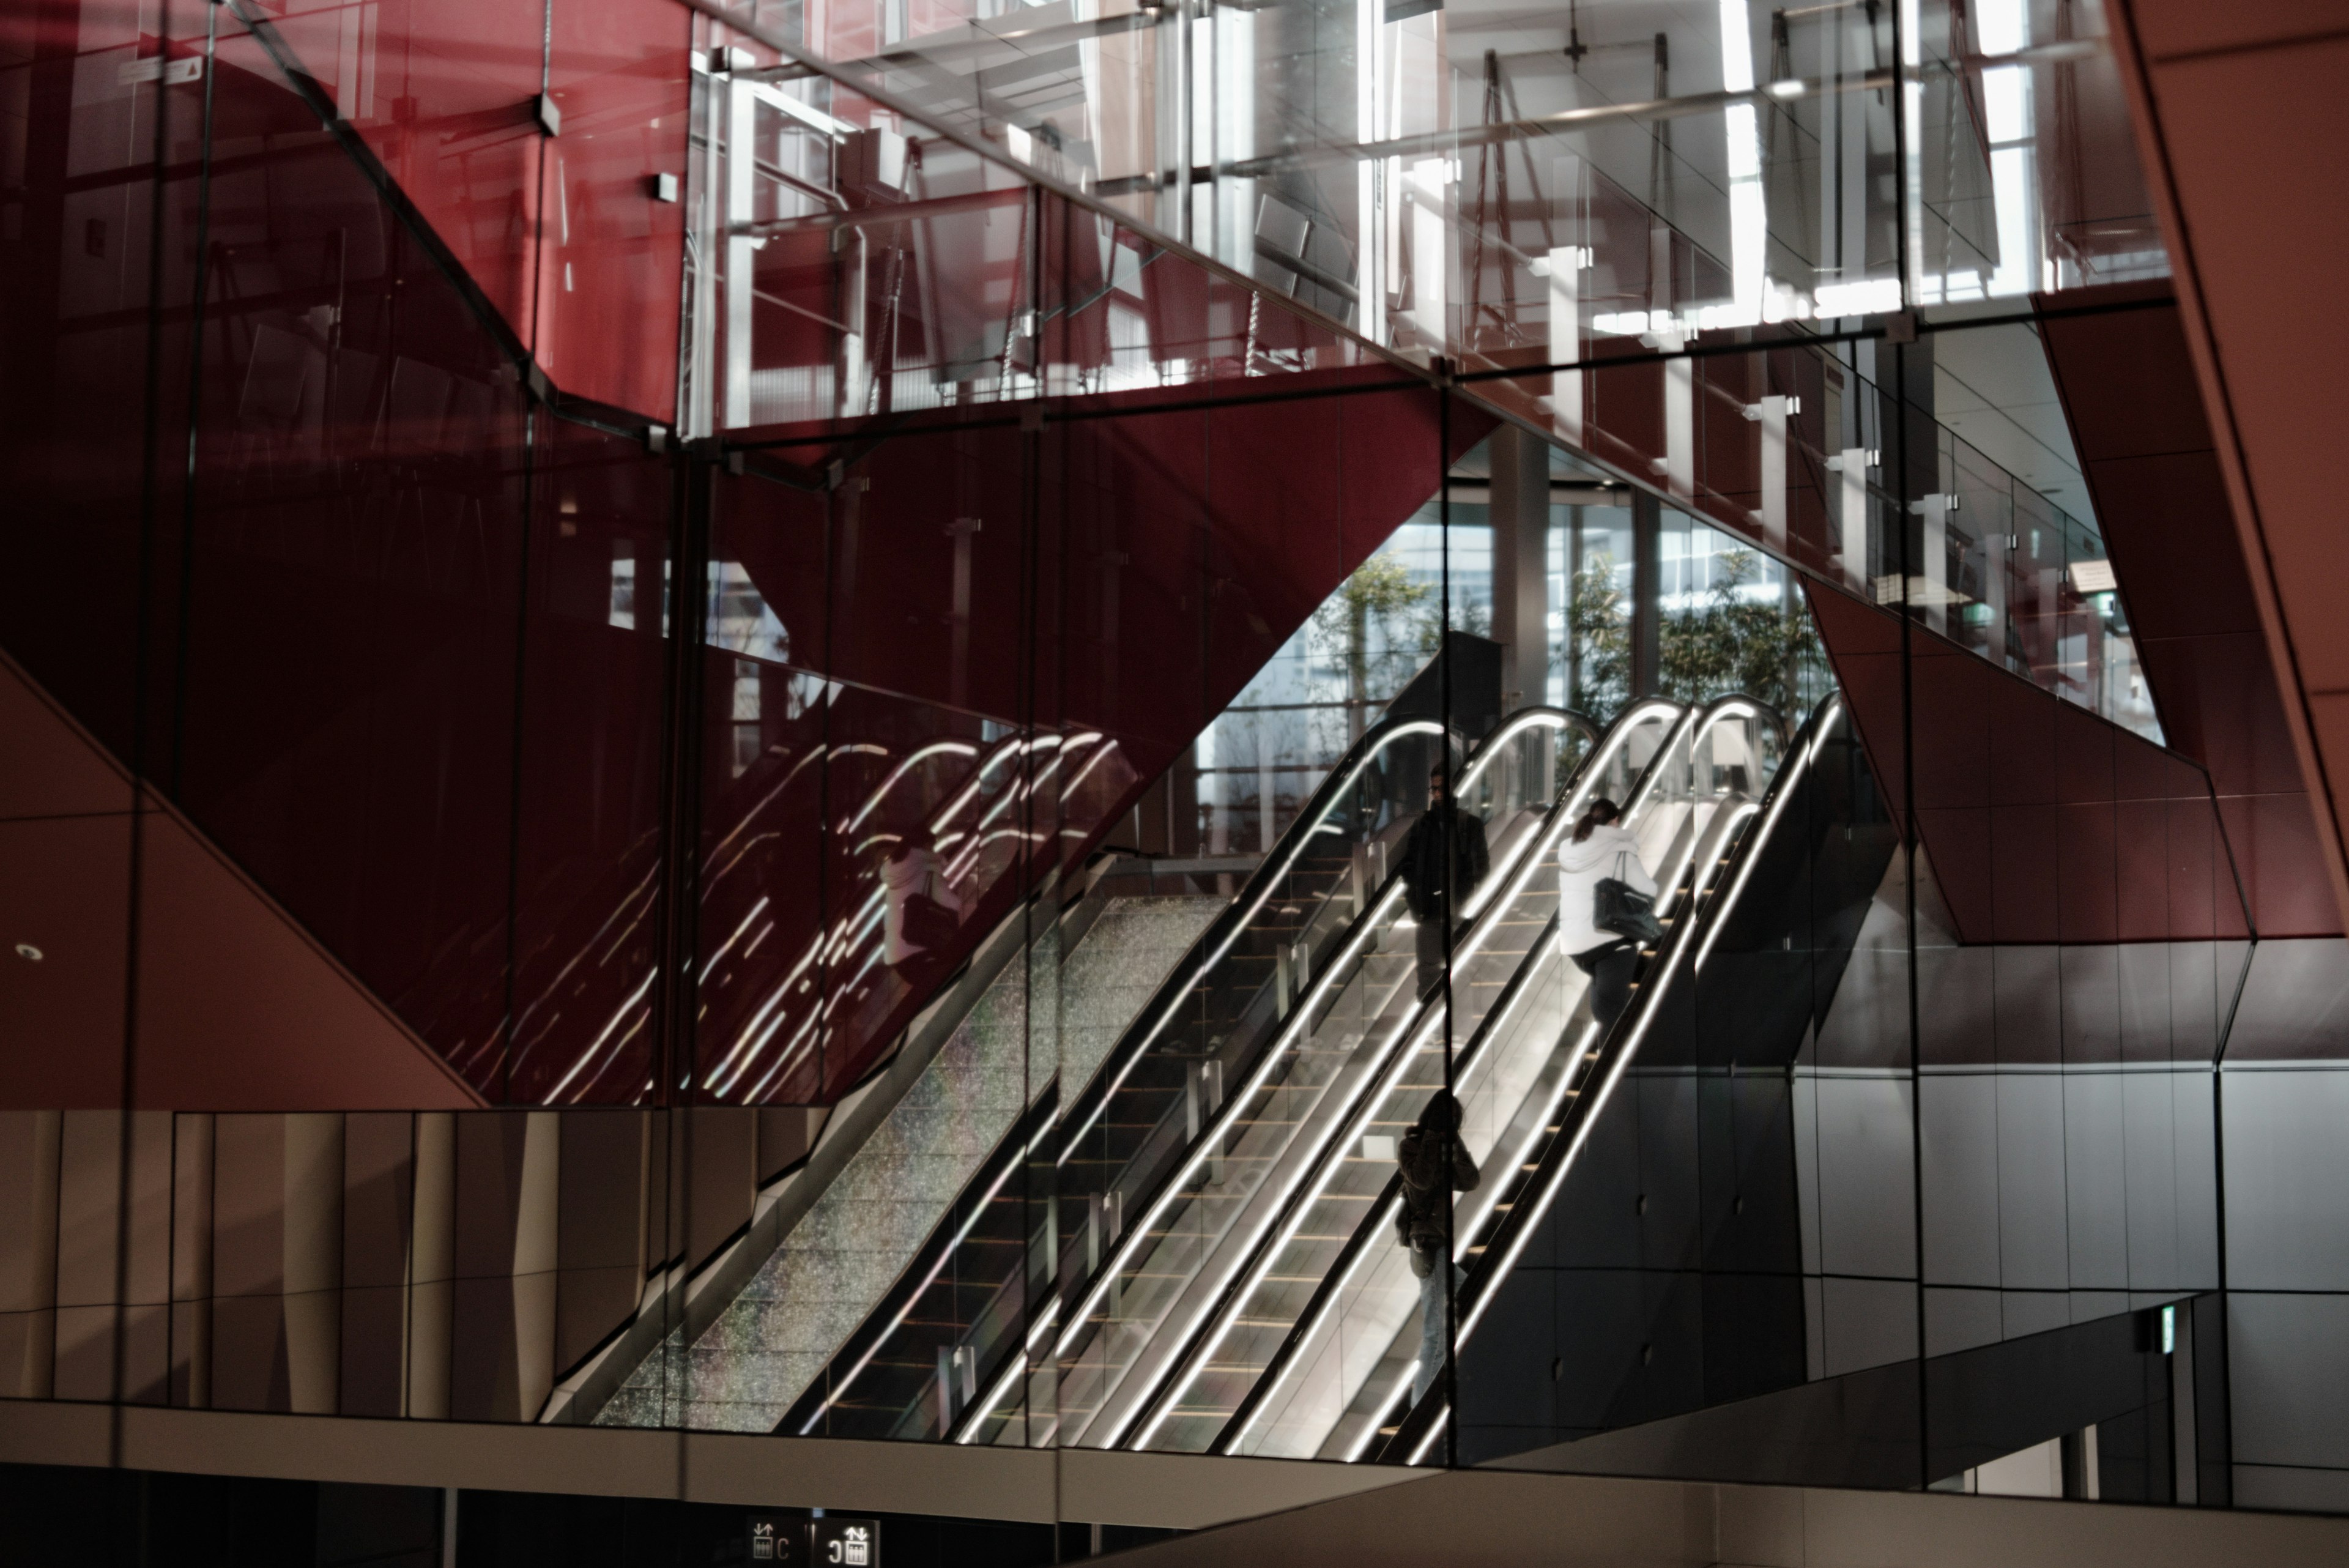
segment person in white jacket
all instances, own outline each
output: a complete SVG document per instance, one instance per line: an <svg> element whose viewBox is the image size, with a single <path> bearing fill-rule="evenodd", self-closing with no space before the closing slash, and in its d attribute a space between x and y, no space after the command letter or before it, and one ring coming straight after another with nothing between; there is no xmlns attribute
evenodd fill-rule
<svg viewBox="0 0 2349 1568"><path fill-rule="evenodd" d="M1560 948L1592 981L1592 1013L1602 1030L1611 1025L1627 1006L1638 957L1637 944L1616 933L1598 928L1594 921L1597 885L1611 877L1652 898L1658 892L1654 880L1640 861L1637 841L1619 823L1620 807L1602 796L1591 802L1558 851L1559 894L1558 920Z"/></svg>
<svg viewBox="0 0 2349 1568"><path fill-rule="evenodd" d="M884 962L895 968L953 938L963 906L940 864L935 830L925 825L909 833L883 863L880 872L884 899Z"/></svg>

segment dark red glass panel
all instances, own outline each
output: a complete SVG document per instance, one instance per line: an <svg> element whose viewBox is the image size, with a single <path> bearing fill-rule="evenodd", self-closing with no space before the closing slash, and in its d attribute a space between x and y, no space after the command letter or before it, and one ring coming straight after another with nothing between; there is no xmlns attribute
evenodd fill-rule
<svg viewBox="0 0 2349 1568"><path fill-rule="evenodd" d="M515 895L512 1052L503 1098L523 1103L637 1103L651 1090L661 856L660 787L667 650L662 596L667 567L673 467L641 442L541 414L534 448L528 589L523 629Z"/></svg>
<svg viewBox="0 0 2349 1568"><path fill-rule="evenodd" d="M202 97L204 12L193 7L170 16L171 36L158 36L154 16L129 4L59 2L11 7L0 18L0 69L7 84L7 199L0 211L0 486L8 502L0 511L0 639L30 672L120 757L132 752L141 603L169 603L170 554L141 525L150 518L177 518L185 462L186 307L191 299Z"/></svg>
<svg viewBox="0 0 2349 1568"><path fill-rule="evenodd" d="M523 545L523 396L511 361L340 147L327 140L250 38L223 39L213 94L219 124L239 128L234 159L215 155L188 581L177 700L176 795L196 821L406 1022L485 1092L502 1083L512 844L515 633Z"/></svg>

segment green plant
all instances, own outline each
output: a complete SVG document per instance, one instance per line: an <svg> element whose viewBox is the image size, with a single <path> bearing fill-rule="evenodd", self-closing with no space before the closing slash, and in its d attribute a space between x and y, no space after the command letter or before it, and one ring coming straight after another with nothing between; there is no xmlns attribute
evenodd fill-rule
<svg viewBox="0 0 2349 1568"><path fill-rule="evenodd" d="M1762 560L1754 551L1732 548L1714 558L1713 582L1701 606L1664 617L1659 628L1660 694L1688 702L1741 691L1793 717L1809 707L1830 684L1826 660L1806 606L1798 593L1769 599L1744 592L1761 575ZM1603 553L1588 558L1572 580L1566 620L1572 655L1562 649L1557 662L1571 674L1567 703L1604 720L1621 708L1630 694L1631 603L1617 581L1617 563Z"/></svg>
<svg viewBox="0 0 2349 1568"><path fill-rule="evenodd" d="M1760 576L1762 559L1753 551L1733 548L1714 557L1713 584L1702 607L1666 618L1660 629L1661 680L1663 694L1688 702L1734 691L1744 692L1793 719L1824 676L1826 659L1800 597L1781 596L1776 602L1741 592Z"/></svg>
<svg viewBox="0 0 2349 1568"><path fill-rule="evenodd" d="M1312 617L1309 644L1315 659L1341 668L1346 677L1350 737L1358 738L1366 727L1365 715L1371 702L1392 695L1417 666L1413 653L1418 639L1406 635L1410 617L1433 597L1429 587L1413 582L1403 563L1383 551L1364 562Z"/></svg>
<svg viewBox="0 0 2349 1568"><path fill-rule="evenodd" d="M1629 697L1630 668L1630 609L1629 597L1616 583L1617 565L1611 555L1601 553L1589 557L1570 581L1566 622L1574 657L1558 659L1569 672L1567 705L1604 720L1620 708Z"/></svg>

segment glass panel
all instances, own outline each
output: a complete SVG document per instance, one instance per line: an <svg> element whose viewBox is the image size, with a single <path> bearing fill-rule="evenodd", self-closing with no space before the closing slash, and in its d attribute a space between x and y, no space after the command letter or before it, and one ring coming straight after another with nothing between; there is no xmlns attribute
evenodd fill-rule
<svg viewBox="0 0 2349 1568"><path fill-rule="evenodd" d="M565 192L551 191L544 179L547 141L534 112L545 79L544 40L570 25L553 26L544 8L473 5L462 0L378 0L378 4L327 5L272 19L295 58L320 85L496 313L510 341L533 341L544 219L551 214L560 225Z"/></svg>
<svg viewBox="0 0 2349 1568"><path fill-rule="evenodd" d="M495 1108L180 1115L39 1108L1 1128L0 1156L63 1215L129 1204L133 1324L62 1284L14 1394L419 1418L632 1422L944 1440L1578 1467L1577 1438L1740 1400L1891 1391L1902 1432L1847 1482L1947 1484L1970 1441L1946 1358L2211 1287L2218 1274L2213 1065L2233 1018L2249 1058L2322 1051L2312 943L2250 946L2209 779L2162 750L2101 535L1932 419L1921 348L1798 341L1788 326L2160 273L2131 171L2102 46L2009 4L1639 18L1606 4L1521 54L1468 13L1157 8L1082 20L926 5L771 9L778 36L849 62L809 64L646 0L527 26L418 0L245 22L201 7L160 37L105 5L0 36L8 390L0 472L24 498L0 607L10 653L161 791L316 944ZM5 825L30 915L75 933L36 964L115 1007L31 1093L107 1100L132 962L122 812L78 801ZM1659 933L1631 952L1600 940L1561 857L1601 794L1658 884ZM1480 1179L1425 1231L1397 1169L1444 1089ZM2133 1496L2158 1492L2153 1403L2127 1419ZM1442 395L1373 349L1451 360L1481 400ZM1739 1480L1785 1459L1767 1443L1674 1464ZM1454 912L1428 888L1466 844L1486 870ZM900 94L1006 150L982 158L904 111Z"/></svg>
<svg viewBox="0 0 2349 1568"><path fill-rule="evenodd" d="M1225 1232L1286 1201L1268 1189L1299 1147L1317 1158L1336 1102L1358 1099L1364 1084L1338 1072L1361 1042L1375 1034L1391 1055L1405 1035L1424 1036L1425 990L1443 968L1418 937L1393 857L1425 799L1420 779L1442 730L1429 720L1405 717L1375 728L1330 776L1283 854L1235 905L1235 921L1170 985L1108 1064L1099 1104L1081 1100L1062 1178L1064 1326L1055 1334L1062 1441L1082 1440L1070 1424L1132 1426L1147 1409L1101 1409L1101 1390L1112 1385L1131 1401L1133 1357L1162 1355L1167 1317L1192 1275L1205 1267L1229 1269L1247 1248L1223 1245ZM1550 800L1538 758L1554 753L1555 742L1520 738L1562 722L1536 712L1478 749L1461 774L1462 798L1491 812L1493 879L1532 876L1534 838ZM988 1436L998 1411L987 1407L974 1436ZM1478 931L1512 924L1490 913Z"/></svg>
<svg viewBox="0 0 2349 1568"><path fill-rule="evenodd" d="M1691 912L1665 936L1622 1023L1610 1032L1586 1031L1591 1056L1565 1067L1558 1113L1536 1126L1493 1189L1462 1200L1465 1213L1485 1210L1461 1294L1458 1455L1469 1463L1799 1383L1805 1376L1861 1366L1915 1299L1896 1276L1913 1268L1894 1206L1909 1202L1906 1122L1890 1119L1905 1086L1886 1038L1907 1010L1906 937L1899 913L1896 834L1884 819L1841 700L1816 710L1756 797L1731 791L1709 817L1682 895ZM1436 1457L1446 1443L1438 1399L1427 1399L1369 1451ZM1823 1348L1816 1326L1823 1288L1837 1293L1835 1342ZM1821 1267L1885 1279L1886 1290L1817 1277ZM1838 1170L1830 1194L1826 1164L1872 1158L1867 1172ZM1716 753L1699 779L1731 775Z"/></svg>
<svg viewBox="0 0 2349 1568"><path fill-rule="evenodd" d="M555 6L547 31L546 96L556 110L561 134L546 143L544 172L553 210L536 264L540 301L533 351L542 368L567 394L621 408L666 424L676 417L687 203L692 15L672 0L595 0Z"/></svg>
<svg viewBox="0 0 2349 1568"><path fill-rule="evenodd" d="M142 586L150 607L171 603L177 552L157 556L150 520L183 506L190 338L185 308L195 298L205 14L186 11L160 20L128 5L90 5L13 14L0 27L0 74L10 106L5 232L0 232L0 289L14 305L0 315L0 391L8 414L0 436L0 472L15 502L0 518L10 570L0 574L0 629L14 658L119 757L134 750ZM159 754L168 744L150 715L150 740ZM158 202L155 163L171 171ZM158 615L156 635L170 638L174 624ZM178 466L155 461L165 451L182 454Z"/></svg>
<svg viewBox="0 0 2349 1568"><path fill-rule="evenodd" d="M817 28L782 4L753 7L762 38L825 73L784 88L814 109L861 120L865 105L991 142L1043 178L1084 191L1381 343L1482 366L1578 362L1627 339L1678 346L1703 332L2017 296L2166 272L2099 20L2006 0L1975 12L1946 5L1702 10L1664 21L1605 3L1547 23L1538 43L1470 13L1367 5L1342 17L1276 5L1211 16L1150 7L1092 18L1011 21L987 6L831 10ZM1585 390L1571 369L1547 393L1562 437L1576 441Z"/></svg>
<svg viewBox="0 0 2349 1568"><path fill-rule="evenodd" d="M246 126L238 159L214 162L181 662L175 795L193 819L414 1030L485 1094L503 1089L512 858L515 628L524 544L523 399L510 359L402 225L377 222L378 197L248 36L222 36L212 102L216 123Z"/></svg>
<svg viewBox="0 0 2349 1568"><path fill-rule="evenodd" d="M518 1103L635 1103L657 1099L655 995L662 855L660 794L668 644L664 592L671 521L671 466L637 442L542 414L536 422L527 607L523 630L515 895L512 1056L498 1097Z"/></svg>

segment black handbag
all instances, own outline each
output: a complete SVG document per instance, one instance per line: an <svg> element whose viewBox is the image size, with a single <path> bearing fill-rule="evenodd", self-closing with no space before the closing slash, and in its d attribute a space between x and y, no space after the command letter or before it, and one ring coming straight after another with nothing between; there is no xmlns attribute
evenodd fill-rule
<svg viewBox="0 0 2349 1568"><path fill-rule="evenodd" d="M961 922L958 914L934 896L942 879L933 859L928 865L917 888L905 898L901 912L899 929L903 941L912 947L934 952L954 942Z"/></svg>
<svg viewBox="0 0 2349 1568"><path fill-rule="evenodd" d="M1628 853L1618 857L1618 876L1600 879L1594 888L1593 926L1644 946L1658 940L1662 934L1652 897L1637 891L1620 876Z"/></svg>
<svg viewBox="0 0 2349 1568"><path fill-rule="evenodd" d="M958 919L955 913L926 895L917 894L906 898L903 910L901 929L904 940L915 948L936 950L952 942L958 929Z"/></svg>

